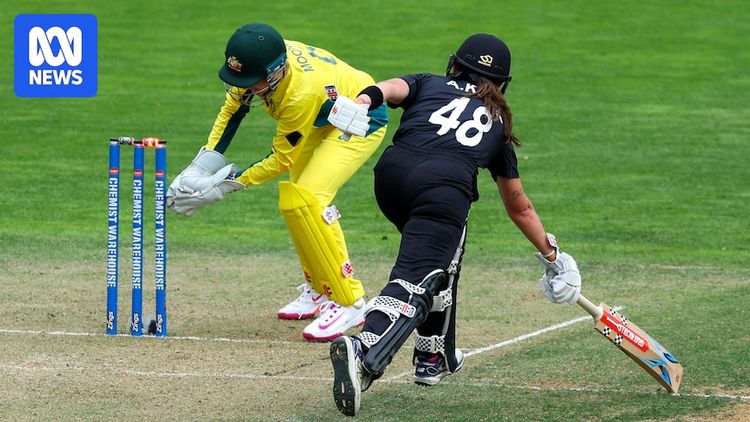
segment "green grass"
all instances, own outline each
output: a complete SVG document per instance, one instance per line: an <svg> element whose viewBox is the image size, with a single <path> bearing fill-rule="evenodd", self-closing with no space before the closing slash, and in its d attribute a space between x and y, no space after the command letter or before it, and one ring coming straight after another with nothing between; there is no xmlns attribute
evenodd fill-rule
<svg viewBox="0 0 750 422"><path fill-rule="evenodd" d="M521 178L546 226L579 262L588 296L627 306L626 313L685 362L684 392L749 396L747 304L750 300L746 268L750 263L750 165L750 122L747 36L750 32L750 7L743 1L699 2L525 2L433 1L428 10L397 2L332 2L316 6L301 1L260 4L236 1L23 2L15 0L0 4L0 212L0 329L100 332L103 321L107 137L157 135L169 140L169 176L174 178L204 142L224 96L217 74L227 37L242 23L261 20L277 27L285 37L320 45L379 79L420 71L442 73L448 57L471 32L494 32L507 41L513 54L513 81L507 94L523 145L518 151ZM299 281L293 247L276 208L276 185L271 183L236 194L188 219L169 215L171 332L175 335L289 340L292 346L201 346L203 355L178 342L134 343L128 339L72 338L49 344L47 336L0 335L9 357L0 370L4 391L19 385L17 392L0 399L0 419L110 419L110 413L171 419L330 419L336 415L326 383L221 378L149 379L156 387L175 390L164 399L179 410L147 404L131 409L129 401L148 402L151 393L138 391L140 377L118 371L124 361L109 355L157 353L162 370L200 370L205 355L218 362L215 371L263 373L264 358L283 368L287 353L311 364L298 370L300 376L330 377L323 346L299 342L300 324L276 322L272 315ZM362 420L400 420L425 407L424 419L489 420L595 420L740 419L748 416L747 402L693 396L674 398L654 393L655 383L584 324L469 359L465 369L443 385L426 391L401 382L379 383L364 395ZM580 315L579 309L546 305L535 288L540 269L531 256L532 248L504 214L495 188L485 171L479 175L481 200L472 209L459 323L462 346L480 347ZM13 94L13 18L20 13L95 13L99 23L99 89L97 97L84 99L20 99ZM337 200L354 265L359 266L369 297L382 287L398 246L398 235L377 210L372 191L372 169L378 154L340 192ZM227 155L244 166L267 154L275 123L257 108L249 114ZM127 247L128 208L122 206L122 246ZM131 363L145 372L161 370L142 358ZM57 367L81 370L21 371L12 367ZM95 379L99 371L113 371L116 381ZM405 352L394 372L409 370ZM396 126L399 111L391 111L392 123L386 145ZM123 173L123 197L129 195L128 172ZM93 392L83 401L75 388Z"/></svg>

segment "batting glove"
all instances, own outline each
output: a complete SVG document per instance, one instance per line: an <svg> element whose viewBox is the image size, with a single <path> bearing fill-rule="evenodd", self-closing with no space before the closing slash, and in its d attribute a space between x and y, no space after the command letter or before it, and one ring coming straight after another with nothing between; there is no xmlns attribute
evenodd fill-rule
<svg viewBox="0 0 750 422"><path fill-rule="evenodd" d="M566 253L560 251L553 235L547 234L550 245L555 249L556 257L555 261L550 261L539 252L535 255L545 266L545 271L540 280L540 287L544 295L550 302L560 304L564 303L575 304L580 294L581 286L581 276L576 262L573 257Z"/></svg>
<svg viewBox="0 0 750 422"><path fill-rule="evenodd" d="M370 118L367 114L370 106L366 104L359 104L347 97L339 95L331 110L328 117L328 121L334 126L343 132L359 136L365 136L369 127L369 122Z"/></svg>

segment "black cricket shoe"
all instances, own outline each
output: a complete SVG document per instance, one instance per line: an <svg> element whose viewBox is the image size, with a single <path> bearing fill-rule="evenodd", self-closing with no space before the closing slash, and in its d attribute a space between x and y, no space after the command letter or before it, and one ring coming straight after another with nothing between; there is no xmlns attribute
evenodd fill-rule
<svg viewBox="0 0 750 422"><path fill-rule="evenodd" d="M420 352L419 351L414 359L415 371L413 380L416 384L426 386L433 386L437 384L446 376L451 374L446 364L443 354ZM458 371L462 367L464 360L464 354L460 349L456 349L456 358L458 362L458 366L454 372Z"/></svg>

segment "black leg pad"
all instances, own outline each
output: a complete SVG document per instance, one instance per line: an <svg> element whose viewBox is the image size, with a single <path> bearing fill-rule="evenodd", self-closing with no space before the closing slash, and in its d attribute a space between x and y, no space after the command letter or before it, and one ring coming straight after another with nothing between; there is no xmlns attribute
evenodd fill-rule
<svg viewBox="0 0 750 422"><path fill-rule="evenodd" d="M363 362L366 369L375 376L382 375L396 353L409 337L415 329L425 321L432 307L433 297L444 285L446 281L446 273L441 270L435 270L426 276L418 286L419 293L414 291L410 292L410 296L407 303L413 307L413 314L409 316L401 314L369 349Z"/></svg>

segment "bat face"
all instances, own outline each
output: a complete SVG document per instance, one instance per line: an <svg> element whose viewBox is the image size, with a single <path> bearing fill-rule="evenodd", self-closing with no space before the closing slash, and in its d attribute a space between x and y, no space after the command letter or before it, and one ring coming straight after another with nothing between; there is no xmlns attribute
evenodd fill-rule
<svg viewBox="0 0 750 422"><path fill-rule="evenodd" d="M604 311L600 319L596 321L595 329L603 334L613 343L635 361L664 387L669 393L676 393L682 380L683 368L675 357L650 336L626 318L620 312L602 302L599 307Z"/></svg>

